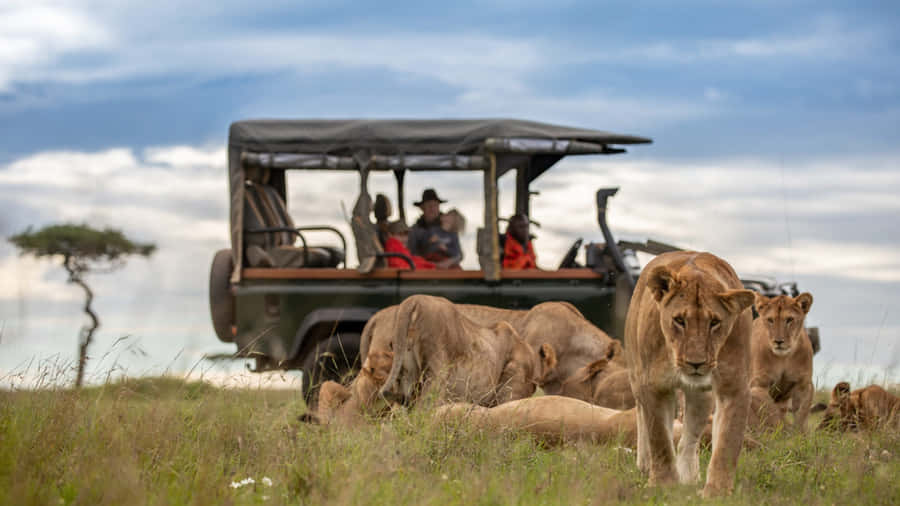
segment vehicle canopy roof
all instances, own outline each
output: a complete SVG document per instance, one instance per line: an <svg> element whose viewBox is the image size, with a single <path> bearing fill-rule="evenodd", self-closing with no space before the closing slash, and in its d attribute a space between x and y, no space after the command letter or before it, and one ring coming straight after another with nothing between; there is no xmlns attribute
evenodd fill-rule
<svg viewBox="0 0 900 506"><path fill-rule="evenodd" d="M373 155L471 155L482 154L486 151L508 151L516 147L508 142L514 140L545 141L543 144L533 144L531 153L577 154L621 152L608 147L612 144L635 144L652 142L647 138L517 119L441 119L437 120L403 119L380 120L376 119L308 119L304 120L247 120L235 122L230 127L229 146L244 151L264 153L299 153L352 156L363 150ZM568 144L564 151L546 141Z"/></svg>
<svg viewBox="0 0 900 506"><path fill-rule="evenodd" d="M367 181L370 170L393 170L398 182L398 205L403 220L403 174L409 170L475 170L484 172L485 224L491 243L487 249L493 265L497 263L497 179L508 171L516 169L516 211L529 216L529 184L563 157L570 155L622 153L626 150L612 145L651 143L649 138L514 119L344 119L264 120L241 120L231 124L229 135L229 173L231 198L230 215L232 246L235 257L235 270L231 281L239 281L242 261L245 170L257 168L272 169L268 181L283 197L286 193L284 169L342 170L359 171L361 176L358 207L363 198L368 199ZM496 272L485 268L486 277L496 278Z"/></svg>

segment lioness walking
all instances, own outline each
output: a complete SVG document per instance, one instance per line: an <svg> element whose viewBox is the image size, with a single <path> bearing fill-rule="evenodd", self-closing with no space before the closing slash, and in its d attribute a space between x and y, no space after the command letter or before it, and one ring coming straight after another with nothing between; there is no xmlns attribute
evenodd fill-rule
<svg viewBox="0 0 900 506"><path fill-rule="evenodd" d="M812 379L813 363L813 348L804 327L805 318L811 307L813 300L812 295L805 292L796 297L782 295L770 298L756 293L756 305L759 315L752 326L751 386L753 393L751 424L752 429L760 430L777 425L781 420L780 413L790 410L793 414L795 429L804 431L814 391Z"/></svg>
<svg viewBox="0 0 900 506"><path fill-rule="evenodd" d="M749 376L750 363L751 307L755 292L744 289L733 269L727 262L709 253L673 252L658 256L645 267L636 286L626 319L625 349L630 381L637 408L637 462L642 470L649 471L651 484L696 482L699 477L698 443L714 404L712 452L703 495L710 496L729 493L732 488L750 405ZM683 434L678 446L677 461L672 435L677 389L684 391L685 400Z"/></svg>

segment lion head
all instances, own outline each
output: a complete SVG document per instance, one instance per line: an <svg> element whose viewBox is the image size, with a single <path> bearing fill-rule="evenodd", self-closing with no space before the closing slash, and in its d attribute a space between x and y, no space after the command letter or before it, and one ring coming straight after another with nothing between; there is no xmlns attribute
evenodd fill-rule
<svg viewBox="0 0 900 506"><path fill-rule="evenodd" d="M791 354L803 341L808 339L804 330L804 320L810 309L814 298L810 293L805 292L796 297L792 297L783 295L771 298L759 294L755 294L755 303L772 351L776 356L785 356Z"/></svg>
<svg viewBox="0 0 900 506"><path fill-rule="evenodd" d="M709 389L712 385L712 373L716 367L719 353L730 334L737 318L743 311L751 306L754 300L754 291L743 289L728 289L725 284L714 276L689 263L676 269L663 264L653 269L648 278L648 287L657 305L661 330L670 351L670 357L683 386L690 388Z"/></svg>
<svg viewBox="0 0 900 506"><path fill-rule="evenodd" d="M612 361L617 356L623 353L622 348L618 341L611 341L604 356L576 370L570 377L563 380L560 388L556 395L574 398L593 403L598 384L611 374L625 369Z"/></svg>
<svg viewBox="0 0 900 506"><path fill-rule="evenodd" d="M377 350L373 350L368 354L360 371L361 374L371 379L375 384L380 385L384 383L388 376L393 362L393 352Z"/></svg>
<svg viewBox="0 0 900 506"><path fill-rule="evenodd" d="M858 427L858 422L856 414L856 410L851 399L851 390L848 382L839 382L832 391L831 398L819 427L822 428L833 428L843 430L856 430Z"/></svg>

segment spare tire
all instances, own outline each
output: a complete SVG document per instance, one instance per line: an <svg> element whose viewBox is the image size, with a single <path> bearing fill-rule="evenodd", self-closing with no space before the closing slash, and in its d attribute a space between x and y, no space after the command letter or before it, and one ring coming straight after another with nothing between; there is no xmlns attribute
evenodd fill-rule
<svg viewBox="0 0 900 506"><path fill-rule="evenodd" d="M212 324L216 334L222 342L233 342L235 337L232 331L235 320L235 297L231 291L230 280L234 267L234 263L231 249L225 249L215 252L210 272L209 293L209 300Z"/></svg>

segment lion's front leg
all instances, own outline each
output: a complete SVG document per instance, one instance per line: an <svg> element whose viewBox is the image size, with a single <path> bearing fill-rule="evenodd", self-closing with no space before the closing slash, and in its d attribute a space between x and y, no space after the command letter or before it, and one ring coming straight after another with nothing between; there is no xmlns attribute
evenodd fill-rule
<svg viewBox="0 0 900 506"><path fill-rule="evenodd" d="M639 467L650 468L649 484L654 485L676 482L677 478L674 459L674 448L672 436L672 430L675 408L675 397L672 391L662 393L645 388L636 400L639 408ZM641 456L641 440L645 441L643 449L645 455Z"/></svg>
<svg viewBox="0 0 900 506"><path fill-rule="evenodd" d="M648 474L650 470L650 455L649 436L648 429L644 420L643 411L639 402L636 406L637 418L637 464L640 471Z"/></svg>
<svg viewBox="0 0 900 506"><path fill-rule="evenodd" d="M685 394L684 416L682 437L679 442L676 465L679 481L683 483L696 483L699 479L699 463L698 442L708 422L709 416L713 406L713 398L710 392L705 392L694 390L687 390Z"/></svg>
<svg viewBox="0 0 900 506"><path fill-rule="evenodd" d="M749 390L747 386L733 388L727 393L717 390L715 394L716 398L716 404L713 425L712 455L708 468L706 484L703 491L705 498L729 493L732 489L739 455L742 447L745 429L750 408L750 399Z"/></svg>
<svg viewBox="0 0 900 506"><path fill-rule="evenodd" d="M803 381L794 387L794 391L791 397L791 408L793 412L794 422L793 428L801 432L805 432L806 428L806 421L810 411L814 391L813 382L809 381L805 383Z"/></svg>

